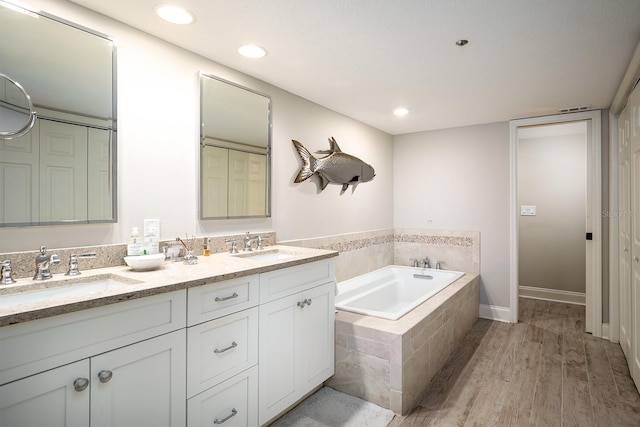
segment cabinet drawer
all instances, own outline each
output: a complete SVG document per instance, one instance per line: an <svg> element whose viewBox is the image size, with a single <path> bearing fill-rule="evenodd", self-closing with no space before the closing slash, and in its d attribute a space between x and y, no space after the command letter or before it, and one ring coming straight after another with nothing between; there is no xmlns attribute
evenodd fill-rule
<svg viewBox="0 0 640 427"><path fill-rule="evenodd" d="M36 320L0 328L0 384L14 380L136 342L185 327L186 323L185 307L186 303L186 291L182 290L99 307Z"/></svg>
<svg viewBox="0 0 640 427"><path fill-rule="evenodd" d="M190 326L210 320L252 307L257 306L258 302L259 288L259 282L258 275L252 275L243 277L196 287L188 289L188 325Z"/></svg>
<svg viewBox="0 0 640 427"><path fill-rule="evenodd" d="M322 260L292 267L260 274L260 303L264 303L296 293L301 292L307 289L335 280L335 260Z"/></svg>
<svg viewBox="0 0 640 427"><path fill-rule="evenodd" d="M187 337L188 344L187 357L188 362L187 383L187 393L190 397L225 380L238 373L256 364L258 359L258 306L233 314L188 328Z"/></svg>
<svg viewBox="0 0 640 427"><path fill-rule="evenodd" d="M187 425L191 427L200 426L209 426L222 424L226 427L250 427L258 425L257 412L257 403L258 399L257 388L257 382L258 368L255 366L243 372L220 384L188 400L187 407Z"/></svg>

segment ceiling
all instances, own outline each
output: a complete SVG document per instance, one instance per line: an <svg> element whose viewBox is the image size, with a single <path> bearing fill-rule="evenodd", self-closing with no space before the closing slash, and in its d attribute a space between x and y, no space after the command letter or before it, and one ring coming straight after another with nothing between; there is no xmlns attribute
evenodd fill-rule
<svg viewBox="0 0 640 427"><path fill-rule="evenodd" d="M565 107L591 105L596 109L609 107L640 38L640 0L628 0L261 0L169 0L165 2L183 6L196 16L196 23L184 26L166 23L154 14L154 7L164 0L71 0L76 3L130 25L224 65L250 75L393 135L552 114ZM243 58L236 49L246 43L258 44L268 49L268 56L259 60ZM412 110L400 119L391 114L399 104ZM461 48L454 43L461 38L470 41Z"/></svg>

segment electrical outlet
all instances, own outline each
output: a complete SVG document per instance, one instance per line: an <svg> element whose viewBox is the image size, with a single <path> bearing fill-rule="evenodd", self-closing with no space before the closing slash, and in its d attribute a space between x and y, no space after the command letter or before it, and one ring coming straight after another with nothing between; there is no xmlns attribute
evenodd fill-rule
<svg viewBox="0 0 640 427"><path fill-rule="evenodd" d="M160 237L160 220L158 219L144 219L143 236L149 235L149 230L153 227L155 236L159 239Z"/></svg>

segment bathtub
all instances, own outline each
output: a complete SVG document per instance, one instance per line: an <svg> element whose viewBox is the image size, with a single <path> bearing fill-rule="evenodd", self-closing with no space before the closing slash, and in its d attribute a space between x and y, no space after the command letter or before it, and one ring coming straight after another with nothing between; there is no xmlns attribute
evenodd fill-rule
<svg viewBox="0 0 640 427"><path fill-rule="evenodd" d="M339 283L338 288L338 294L335 299L335 307L341 310L392 320L397 320L465 274L461 272L400 266L391 265Z"/></svg>
<svg viewBox="0 0 640 427"><path fill-rule="evenodd" d="M478 274L395 266L391 266L339 283L335 324L335 374L324 384L340 391L366 400L405 416L419 403L431 380L478 318L480 297L480 280ZM407 304L398 304L399 300L410 294ZM416 297L410 289L418 287L422 292ZM389 292L392 283L399 288L398 292ZM438 286L432 287L436 282L443 282ZM400 316L397 320L385 318ZM371 314L361 314L361 310ZM400 314L409 310L405 315Z"/></svg>

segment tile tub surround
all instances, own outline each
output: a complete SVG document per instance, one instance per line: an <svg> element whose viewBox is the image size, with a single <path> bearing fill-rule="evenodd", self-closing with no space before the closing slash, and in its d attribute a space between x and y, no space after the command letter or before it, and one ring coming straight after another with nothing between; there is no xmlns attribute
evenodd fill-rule
<svg viewBox="0 0 640 427"><path fill-rule="evenodd" d="M316 238L285 241L279 243L288 245L336 251L340 253L336 265L336 280L340 282L392 264L394 257L394 237L392 228L384 230L377 230Z"/></svg>
<svg viewBox="0 0 640 427"><path fill-rule="evenodd" d="M336 317L336 373L324 384L335 389L364 399L403 415L408 413L418 402L425 390L425 386L433 377L478 318L479 304L479 276L473 272L467 274L398 320L394 321L351 313L338 310Z"/></svg>
<svg viewBox="0 0 640 427"><path fill-rule="evenodd" d="M401 265L409 265L411 258L421 258L428 257L431 263L431 267L435 268L436 261L441 261L443 269L476 273L480 273L480 233L475 231L455 231L408 229L396 228L394 232L394 264Z"/></svg>
<svg viewBox="0 0 640 427"><path fill-rule="evenodd" d="M59 265L51 267L52 273L56 275L65 273L68 269L68 263L71 254L96 253L96 257L91 259L79 259L79 267L80 271L100 268L113 267L125 265L124 258L127 248L126 242L121 244L102 245L67 248L58 248L47 246L48 242L44 242L49 254L57 254L62 261ZM35 258L40 252L38 247L36 250L30 251L7 253L0 253L0 261L10 259L14 279L34 277L35 271ZM243 248L244 234L232 234L234 235L211 236L211 254L228 252L230 246L226 244L227 240L236 239L240 252ZM265 246L273 245L276 241L276 232L252 232L251 235L260 235L268 237ZM197 237L195 241L195 253L199 255L203 253L204 237ZM175 240L160 240L160 249L164 245Z"/></svg>
<svg viewBox="0 0 640 427"><path fill-rule="evenodd" d="M336 277L338 282L346 280L392 264L408 266L412 265L411 259L429 257L434 268L436 259L444 262L443 269L476 273L480 273L480 233L472 231L458 231L398 228L378 230L315 238L279 242L288 245L332 250L340 252L336 268Z"/></svg>

